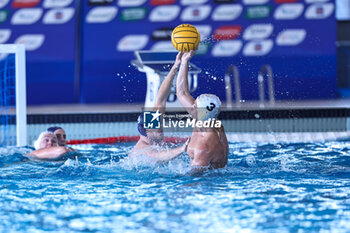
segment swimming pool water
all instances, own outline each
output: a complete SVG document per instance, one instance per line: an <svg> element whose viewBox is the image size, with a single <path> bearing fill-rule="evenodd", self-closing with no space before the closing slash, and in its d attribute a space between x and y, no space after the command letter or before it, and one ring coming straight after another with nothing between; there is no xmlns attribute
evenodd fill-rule
<svg viewBox="0 0 350 233"><path fill-rule="evenodd" d="M141 157L130 160L125 157L134 144L98 145L82 145L74 147L83 155L75 158L76 153L63 161L45 162L26 159L23 155L31 150L27 148L0 147L0 232L56 231L60 232L227 232L350 232L350 141L333 141L323 143L286 143L282 144L230 143L230 153L228 166L224 169L212 170L200 175L190 175L189 159L185 154L167 164L159 165Z"/></svg>

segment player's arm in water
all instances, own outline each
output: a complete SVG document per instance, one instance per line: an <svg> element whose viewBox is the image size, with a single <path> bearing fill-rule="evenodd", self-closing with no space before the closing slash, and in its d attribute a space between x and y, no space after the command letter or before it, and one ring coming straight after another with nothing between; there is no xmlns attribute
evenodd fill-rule
<svg viewBox="0 0 350 233"><path fill-rule="evenodd" d="M149 147L145 147L144 149L135 150L135 148L131 151L130 155L132 156L137 155L147 155L147 156L157 160L159 162L167 162L175 158L183 153L187 151L187 149L190 139L188 139L184 144L184 145L173 149L160 151L155 150Z"/></svg>
<svg viewBox="0 0 350 233"><path fill-rule="evenodd" d="M189 61L194 54L196 52L192 50L189 52L187 52L183 54L181 59L181 63L177 80L176 87L176 94L179 101L189 114L190 114L194 117L196 117L195 99L192 97L189 91L188 82L188 71Z"/></svg>
<svg viewBox="0 0 350 233"><path fill-rule="evenodd" d="M164 113L166 105L166 102L171 90L172 83L180 65L181 61L182 54L183 53L179 52L176 57L174 64L166 77L162 83L159 89L156 97L155 104L153 109L154 111L159 110L160 110L160 112Z"/></svg>
<svg viewBox="0 0 350 233"><path fill-rule="evenodd" d="M48 160L54 160L59 158L65 154L71 151L71 150L66 147L62 146L56 146L54 147L38 149L30 153L29 156L37 159Z"/></svg>

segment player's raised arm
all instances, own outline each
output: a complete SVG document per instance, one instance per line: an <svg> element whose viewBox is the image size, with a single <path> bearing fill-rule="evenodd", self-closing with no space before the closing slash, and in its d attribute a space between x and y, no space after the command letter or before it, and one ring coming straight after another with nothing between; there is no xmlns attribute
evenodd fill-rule
<svg viewBox="0 0 350 233"><path fill-rule="evenodd" d="M181 62L181 58L183 53L179 52L176 57L175 63L174 64L166 77L162 83L157 94L154 107L153 109L154 111L159 110L164 113L165 105L166 107L166 102L171 90L172 83L177 72Z"/></svg>
<svg viewBox="0 0 350 233"><path fill-rule="evenodd" d="M194 98L190 95L188 84L188 71L189 61L196 51L192 50L189 52L187 52L183 54L177 80L176 87L176 94L179 101L182 105L187 111L189 113L193 116L195 117L196 113L195 108L195 102Z"/></svg>

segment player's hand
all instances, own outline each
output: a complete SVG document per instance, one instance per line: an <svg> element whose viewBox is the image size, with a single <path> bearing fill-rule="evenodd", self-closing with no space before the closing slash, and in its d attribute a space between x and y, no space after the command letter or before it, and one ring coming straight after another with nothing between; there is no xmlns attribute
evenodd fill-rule
<svg viewBox="0 0 350 233"><path fill-rule="evenodd" d="M184 52L182 56L182 61L188 62L192 57L195 53L197 51L194 50L192 50L188 52Z"/></svg>
<svg viewBox="0 0 350 233"><path fill-rule="evenodd" d="M183 57L183 52L179 52L176 57L175 64L175 65L179 65L181 63L182 55Z"/></svg>

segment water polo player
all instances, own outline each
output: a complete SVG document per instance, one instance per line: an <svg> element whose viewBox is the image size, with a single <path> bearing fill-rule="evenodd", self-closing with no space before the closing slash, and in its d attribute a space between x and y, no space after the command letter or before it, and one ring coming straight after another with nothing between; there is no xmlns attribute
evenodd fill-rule
<svg viewBox="0 0 350 233"><path fill-rule="evenodd" d="M138 130L140 134L140 138L139 140L131 152L129 156L138 155L145 155L153 158L160 161L165 162L170 160L176 157L187 150L188 141L184 145L174 149L166 150L162 150L163 140L163 133L162 129L156 130L148 130L144 128L144 124L142 113L138 119ZM159 113L164 113L167 99L170 93L172 83L177 72L179 66L181 62L182 53L178 53L174 64L166 77L162 83L157 94L154 106L153 107L153 111L159 111Z"/></svg>
<svg viewBox="0 0 350 233"><path fill-rule="evenodd" d="M32 157L37 159L52 160L60 158L62 156L70 151L69 149L63 146L58 146L58 141L56 136L53 132L47 131L45 131L40 134L38 138L34 143L35 150L29 154L29 157Z"/></svg>
<svg viewBox="0 0 350 233"><path fill-rule="evenodd" d="M229 150L228 149L228 143L223 126L219 127L195 127L193 131L187 151L191 159L191 166L201 167L202 168L207 167L216 168L214 169L225 167L227 163ZM182 105L186 110L194 119L202 121L211 120L216 120L220 110L221 102L219 98L215 95L209 94L202 94L195 100L190 94L188 84L188 69L189 61L196 51L191 51L183 54L176 85L176 90L177 97Z"/></svg>

